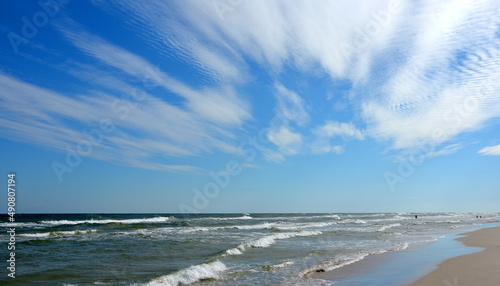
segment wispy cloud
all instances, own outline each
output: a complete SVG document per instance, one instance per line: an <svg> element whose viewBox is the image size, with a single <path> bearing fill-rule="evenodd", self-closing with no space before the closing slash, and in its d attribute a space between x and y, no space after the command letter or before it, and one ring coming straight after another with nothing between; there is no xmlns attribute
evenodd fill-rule
<svg viewBox="0 0 500 286"><path fill-rule="evenodd" d="M58 25L59 29L74 46L91 57L97 65L74 64L65 71L82 79L93 78L91 84L107 88L107 90L88 89L87 93L82 95L66 94L33 85L0 73L0 97L2 101L0 123L4 136L21 141L26 141L65 152L68 147L74 147L81 140L86 138L81 131L96 126L101 119L106 118L111 120L116 128L114 132L106 135L104 143L92 152L91 157L144 168L172 171L194 171L198 167L179 164L168 164L169 161L176 162L178 157L199 155L216 150L231 153L237 153L235 135L231 132L251 118L250 105L229 85L222 85L198 88L193 88L173 78L141 57L88 32L69 19L67 26ZM145 79L156 86L155 95L150 94L142 85ZM168 97L182 99L181 104L171 105ZM135 96L139 96L141 100L134 100ZM126 98L120 97L126 93Z"/></svg>
<svg viewBox="0 0 500 286"><path fill-rule="evenodd" d="M266 161L271 162L278 163L282 163L286 160L284 155L280 152L268 149L264 149L262 152Z"/></svg>
<svg viewBox="0 0 500 286"><path fill-rule="evenodd" d="M156 46L173 48L187 60L192 61L199 67L208 69L224 77L234 80L243 75L235 71L248 69L247 60L254 60L273 72L280 71L287 63L302 69L310 70L318 65L334 78L347 76L363 65L352 66L352 61L367 63L367 59L358 61L372 47L381 46L380 39L385 39L391 23L396 22L398 15L390 14L384 23L384 27L361 48L349 50L350 57L346 55L345 46L356 47L359 37L369 22L375 20L379 13L388 10L389 5L387 1L314 2L290 1L246 1L237 6L233 11L225 13L223 20L213 1L186 1L178 2L150 1L145 6L132 0L111 2L99 1L99 6L108 11L125 11L134 20L130 23L140 23L143 28L144 38L154 42Z"/></svg>
<svg viewBox="0 0 500 286"><path fill-rule="evenodd" d="M136 81L141 82L146 76L150 77L162 87L168 91L187 100L186 105L194 112L200 115L205 119L215 123L232 124L239 125L245 120L250 118L249 107L247 103L237 95L234 89L230 86L222 86L215 88L207 88L200 90L195 90L179 81L174 79L158 68L141 57L131 53L122 48L112 44L105 40L89 33L76 25L70 28L60 27L60 29L69 40L79 49L112 68L118 69L128 75L134 77Z"/></svg>
<svg viewBox="0 0 500 286"><path fill-rule="evenodd" d="M411 9L419 12L395 30L395 35L405 40L388 44L387 52L379 55L386 58L392 53L392 60L380 62L386 65L373 70L378 74L388 74L382 78L374 78L373 84L381 82L381 88L376 88L370 93L377 96L365 96L362 101L362 114L368 125L368 135L392 143L392 147L398 149L412 149L431 141L438 145L454 139L460 134L481 129L491 119L500 115L500 86L496 80L500 75L500 48L498 34L498 2L491 1L475 2L441 2L435 5L426 1Z"/></svg>
<svg viewBox="0 0 500 286"><path fill-rule="evenodd" d="M364 136L362 131L358 129L351 123L344 123L332 121L327 121L324 125L317 128L313 131L317 136L333 138L334 137L339 136L345 139L353 138L359 140L364 140Z"/></svg>
<svg viewBox="0 0 500 286"><path fill-rule="evenodd" d="M272 143L276 145L281 152L286 155L293 155L298 153L301 147L302 143L302 136L299 134L292 131L287 127L283 127L276 131L272 130L268 133L267 137Z"/></svg>
<svg viewBox="0 0 500 286"><path fill-rule="evenodd" d="M227 137L193 114L180 109L153 97L141 103L140 107L130 109L129 116L122 118L123 113L113 113L113 103L120 99L110 95L101 95L101 97L83 96L71 98L62 94L35 86L0 73L0 93L1 107L0 126L3 135L16 140L29 142L65 152L70 148L74 149L81 140L87 140L85 133L97 128L100 120L109 119L117 129L105 135L102 144L88 156L120 163L130 163L135 166L145 167L153 169L180 170L197 170L192 166L162 164L151 160L155 157L162 158L197 155L215 148L228 152L236 152L234 147L221 139ZM122 107L131 106L138 103L122 101Z"/></svg>
<svg viewBox="0 0 500 286"><path fill-rule="evenodd" d="M479 154L483 155L500 156L500 145L494 145L496 146L492 146L486 147L478 151Z"/></svg>
<svg viewBox="0 0 500 286"><path fill-rule="evenodd" d="M310 117L305 108L305 103L303 99L298 95L294 92L289 90L282 85L278 83L275 86L275 96L277 99L277 112L281 114L282 117L287 119L288 121L297 123L300 126L304 126L309 121Z"/></svg>
<svg viewBox="0 0 500 286"><path fill-rule="evenodd" d="M392 1L244 1L221 18L212 1L148 1L147 4L126 0L122 1L92 1L96 6L118 17L127 17L124 23L144 41L148 48L147 53L140 54L93 33L63 14L53 25L86 61L71 59L58 67L68 74L89 84L77 95L45 88L0 72L0 129L10 138L61 150L81 139L81 131L104 118L112 119L117 128L92 155L103 160L118 161L144 168L171 170L195 170L195 166L185 166L178 159L185 156L195 156L216 151L235 153L239 133L257 115L246 96L240 93L246 86L260 83L256 78L268 78L276 101L275 111L289 123L266 134L273 146L262 151L267 161L284 162L286 157L305 152L320 154L346 152L346 141L372 138L403 155L430 141L437 147L428 157L454 153L460 148L459 135L480 130L500 115L500 25L498 1L421 1L417 3ZM339 113L321 114L312 109L324 104L339 104L330 93L306 97L293 81L286 81L281 77L286 70L306 76L315 75L328 76L328 81L349 83L350 100ZM173 68L156 66L150 52L183 64L198 78L192 81L173 73ZM146 89L142 95L147 99L138 102L121 96L134 92L143 85L145 79L154 84L154 91ZM117 101L129 107L126 117L113 111L112 104ZM498 145L479 150L482 155L496 154Z"/></svg>
<svg viewBox="0 0 500 286"><path fill-rule="evenodd" d="M316 137L315 141L311 144L312 153L317 154L333 153L340 154L345 151L344 147L337 145L332 144L330 141L336 137L340 137L344 143L349 140L364 140L364 135L362 131L355 127L354 123L348 123L332 121L328 120L325 124L314 129L313 133Z"/></svg>
<svg viewBox="0 0 500 286"><path fill-rule="evenodd" d="M245 1L221 19L211 1L184 1L176 4L153 1L151 5L139 5L131 1L126 1L117 6L148 27L145 36L155 35L170 47L177 47L186 57L224 77L223 67L248 71L251 63L256 60L270 75L278 73L286 66L308 73L317 68L330 75L333 80L348 79L354 84L353 94L360 94L351 104L368 126L365 135L390 143L394 149L413 149L430 139L441 145L460 134L481 129L488 120L499 115L498 88L494 79L499 77L499 52L496 20L499 4L494 1L468 2L446 2L424 1L417 4L398 1L343 2ZM283 106L299 98L295 91L276 84ZM294 113L296 122L303 125L309 119L301 109L280 109ZM471 102L470 94L477 95L478 107L464 112L457 110ZM109 10L115 10L103 2L101 6ZM202 47L210 47L210 53L203 51ZM489 92L482 93L486 86Z"/></svg>

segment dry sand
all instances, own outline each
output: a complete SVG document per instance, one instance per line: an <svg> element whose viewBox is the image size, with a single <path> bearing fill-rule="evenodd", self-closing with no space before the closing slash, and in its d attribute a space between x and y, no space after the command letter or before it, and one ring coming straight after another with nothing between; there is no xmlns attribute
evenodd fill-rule
<svg viewBox="0 0 500 286"><path fill-rule="evenodd" d="M485 286L496 286L500 285L500 227L491 227L482 229L468 233L464 233L465 237L456 239L462 242L467 246L486 248L482 251L452 258L441 263L436 270L409 286L428 286L432 285L455 286L472 286L476 285Z"/></svg>

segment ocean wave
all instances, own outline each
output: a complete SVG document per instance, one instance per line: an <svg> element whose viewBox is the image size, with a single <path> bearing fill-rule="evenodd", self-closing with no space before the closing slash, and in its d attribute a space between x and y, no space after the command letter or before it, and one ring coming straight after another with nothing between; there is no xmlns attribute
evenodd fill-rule
<svg viewBox="0 0 500 286"><path fill-rule="evenodd" d="M191 266L188 268L183 269L171 274L165 275L155 279L143 285L146 286L173 286L188 285L204 279L219 279L221 274L228 268L222 262L218 261L210 262Z"/></svg>
<svg viewBox="0 0 500 286"><path fill-rule="evenodd" d="M62 236L77 235L95 233L99 231L95 229L87 229L89 230L84 230L64 231L55 231L51 232L35 233L19 234L20 237L35 238L44 238L52 236Z"/></svg>
<svg viewBox="0 0 500 286"><path fill-rule="evenodd" d="M225 253L228 255L242 255L245 250L244 246L240 245L240 246L226 250Z"/></svg>
<svg viewBox="0 0 500 286"><path fill-rule="evenodd" d="M266 248L274 244L278 240L282 240L297 237L313 236L318 235L323 233L320 231L302 231L298 232L278 233L265 236L251 241L245 242L241 244L234 248L229 249L224 251L224 254L221 256L241 255L249 248Z"/></svg>
<svg viewBox="0 0 500 286"><path fill-rule="evenodd" d="M258 229L270 229L275 227L279 224L273 223L261 223L263 224L250 225L246 225L228 226L227 228L241 229L245 230Z"/></svg>
<svg viewBox="0 0 500 286"><path fill-rule="evenodd" d="M285 262L273 265L270 265L262 266L262 269L268 271L274 270L281 269L285 268L294 264L295 263L291 261L287 261Z"/></svg>
<svg viewBox="0 0 500 286"><path fill-rule="evenodd" d="M217 218L220 220L239 220L254 219L248 214L244 214L243 216L239 217L222 218Z"/></svg>
<svg viewBox="0 0 500 286"><path fill-rule="evenodd" d="M195 227L188 227L180 229L179 230L180 233L201 232L206 232L222 230L229 230L233 229L246 230L270 229L271 229L277 226L279 224L271 223L261 223L263 224L247 225L237 225L217 226L213 226L201 227L203 226ZM168 228L171 229L175 229L173 228Z"/></svg>
<svg viewBox="0 0 500 286"><path fill-rule="evenodd" d="M396 215L392 218L395 220L405 220L412 219L412 218L404 216L398 215Z"/></svg>
<svg viewBox="0 0 500 286"><path fill-rule="evenodd" d="M312 274L316 272L320 272L331 271L351 264L360 261L366 257L370 255L382 254L391 251L405 250L409 246L409 242L402 242L398 243L386 248L375 249L370 251L365 251L354 253L347 254L336 256L334 260L329 260L314 266L303 271L301 275L303 277L308 277Z"/></svg>
<svg viewBox="0 0 500 286"><path fill-rule="evenodd" d="M128 219L119 220L113 219L99 219L93 220L95 219L85 220L61 220L41 221L38 223L48 225L66 225L89 224L105 224L116 223L129 224L152 223L161 223L166 222L174 218L172 217L153 217L155 218L150 218Z"/></svg>
<svg viewBox="0 0 500 286"><path fill-rule="evenodd" d="M178 228L174 228L170 227L161 229L163 231L172 232L183 233L202 232L206 232L215 231L219 230L228 229L228 227L222 226L220 227L190 227Z"/></svg>
<svg viewBox="0 0 500 286"><path fill-rule="evenodd" d="M227 225L215 226L203 226L181 227L166 227L161 229L167 232L187 233L198 232L211 232L223 230L260 230L265 229L288 230L296 230L316 228L320 228L329 226L337 224L337 222L321 222L315 223L311 222L303 223L281 223L266 222L258 224Z"/></svg>
<svg viewBox="0 0 500 286"><path fill-rule="evenodd" d="M8 222L0 223L0 227L21 227L40 228L56 226L65 225L91 224L108 224L112 223L123 224L130 224L153 223L162 223L167 222L175 218L173 217L154 217L152 218L126 219L118 220L120 219L101 219L79 220L50 220L34 222L20 222L10 223Z"/></svg>
<svg viewBox="0 0 500 286"><path fill-rule="evenodd" d="M248 214L244 214L244 215L237 217L207 217L195 218L191 220L249 220L254 219Z"/></svg>
<svg viewBox="0 0 500 286"><path fill-rule="evenodd" d="M0 223L0 227L32 227L39 226L39 224L38 223L30 222L3 222L5 223Z"/></svg>
<svg viewBox="0 0 500 286"><path fill-rule="evenodd" d="M337 222L321 222L317 223L308 223L290 224L286 225L286 224L282 225L278 225L274 227L277 229L282 230L295 230L309 228L320 228L329 226L337 224Z"/></svg>
<svg viewBox="0 0 500 286"><path fill-rule="evenodd" d="M395 224L385 225L380 228L376 231L381 232L382 232L387 230L393 227L401 226L401 224L397 223Z"/></svg>
<svg viewBox="0 0 500 286"><path fill-rule="evenodd" d="M334 214L324 214L326 215L310 216L305 216L300 218L329 218L340 219L340 217L338 215Z"/></svg>
<svg viewBox="0 0 500 286"><path fill-rule="evenodd" d="M366 224L368 223L364 220L358 219L347 219L340 221L337 223L346 224Z"/></svg>
<svg viewBox="0 0 500 286"><path fill-rule="evenodd" d="M270 246L276 242L276 240L288 239L290 238L302 236L311 236L318 235L322 233L321 231L299 231L301 232L279 233L265 236L261 238L251 242L247 243L247 245L253 248L265 248Z"/></svg>
<svg viewBox="0 0 500 286"><path fill-rule="evenodd" d="M311 268L309 268L302 272L300 276L305 278L309 278L313 273L318 272L324 272L334 270L359 261L365 258L370 253L353 253L351 254L341 255L336 257L335 260L329 261L324 262L318 265L316 265Z"/></svg>

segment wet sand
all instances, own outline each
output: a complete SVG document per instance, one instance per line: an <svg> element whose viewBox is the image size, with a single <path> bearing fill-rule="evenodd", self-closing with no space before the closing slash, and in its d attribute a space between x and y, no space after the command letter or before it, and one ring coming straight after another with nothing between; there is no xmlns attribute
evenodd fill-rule
<svg viewBox="0 0 500 286"><path fill-rule="evenodd" d="M367 256L362 260L331 271L310 273L305 277L330 281L334 281L335 285L368 285L377 285L394 286L409 285L413 286L430 285L456 286L461 285L499 285L500 277L500 227L497 223L492 225L485 224L470 232L457 234L450 234L430 244L418 246L407 250Z"/></svg>
<svg viewBox="0 0 500 286"><path fill-rule="evenodd" d="M465 237L456 239L462 242L467 246L486 248L479 252L456 257L447 260L440 264L437 269L414 283L410 286L445 285L445 286L466 285L480 285L484 286L495 285L500 285L500 227L491 227L482 229L468 233L464 233Z"/></svg>

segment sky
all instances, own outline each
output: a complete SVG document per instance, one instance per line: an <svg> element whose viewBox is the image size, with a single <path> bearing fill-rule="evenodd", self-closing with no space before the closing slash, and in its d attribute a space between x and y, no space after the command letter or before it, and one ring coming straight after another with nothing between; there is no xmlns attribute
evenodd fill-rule
<svg viewBox="0 0 500 286"><path fill-rule="evenodd" d="M16 212L21 213L75 213L282 212L500 212L500 3L496 1L294 1L228 0L180 1L90 1L0 1L0 169L6 185L8 173L16 173ZM7 194L0 201L7 210Z"/></svg>

